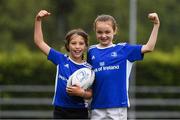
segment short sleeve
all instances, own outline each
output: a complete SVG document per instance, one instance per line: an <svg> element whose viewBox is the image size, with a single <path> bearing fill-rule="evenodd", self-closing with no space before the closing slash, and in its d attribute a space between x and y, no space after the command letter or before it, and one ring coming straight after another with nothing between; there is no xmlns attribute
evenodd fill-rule
<svg viewBox="0 0 180 120"><path fill-rule="evenodd" d="M127 44L126 46L127 58L130 62L138 61L139 60L143 60L144 54L142 54L141 49L142 49L142 45L131 45Z"/></svg>
<svg viewBox="0 0 180 120"><path fill-rule="evenodd" d="M51 48L49 53L47 57L47 59L54 63L56 65L58 65L60 61L64 59L64 54L61 53L52 48Z"/></svg>

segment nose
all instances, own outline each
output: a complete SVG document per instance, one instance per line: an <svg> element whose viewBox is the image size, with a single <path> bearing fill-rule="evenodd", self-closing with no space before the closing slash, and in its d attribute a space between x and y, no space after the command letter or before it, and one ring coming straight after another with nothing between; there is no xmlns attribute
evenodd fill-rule
<svg viewBox="0 0 180 120"><path fill-rule="evenodd" d="M80 48L80 46L81 45L77 44L76 43L75 48Z"/></svg>
<svg viewBox="0 0 180 120"><path fill-rule="evenodd" d="M106 34L104 32L101 37L105 38L106 36Z"/></svg>

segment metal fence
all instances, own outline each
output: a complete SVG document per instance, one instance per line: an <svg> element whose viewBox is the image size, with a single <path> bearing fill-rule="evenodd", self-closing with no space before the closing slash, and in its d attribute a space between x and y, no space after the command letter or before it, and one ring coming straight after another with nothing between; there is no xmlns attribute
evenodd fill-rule
<svg viewBox="0 0 180 120"><path fill-rule="evenodd" d="M137 86L136 89L136 99L131 99L130 102L132 106L135 106L135 111L132 112L135 112L135 117L138 119L178 119L180 118L180 95L179 97L180 91L180 87L174 86ZM129 118L133 118L131 116L131 111L129 114Z"/></svg>
<svg viewBox="0 0 180 120"><path fill-rule="evenodd" d="M25 85L27 86L21 85L1 85L0 88L0 118L52 118L52 101L54 89L54 86L34 85ZM136 99L130 99L131 107L134 107L133 112L130 108L129 111L128 118L131 119L167 119L180 118L180 98L178 98L178 97L180 93L180 87L168 86L150 86L152 87L146 86L137 86L136 89ZM135 113L135 116L132 115L132 113ZM41 95L44 94L43 96Z"/></svg>
<svg viewBox="0 0 180 120"><path fill-rule="evenodd" d="M0 86L0 118L52 118L52 107L51 109L52 103L52 96L54 91L54 87L53 86L35 85L7 85L3 86ZM12 96L10 97L9 98L9 93ZM46 94L43 96L43 97L40 95L44 94ZM46 95L47 94L48 92L48 95Z"/></svg>

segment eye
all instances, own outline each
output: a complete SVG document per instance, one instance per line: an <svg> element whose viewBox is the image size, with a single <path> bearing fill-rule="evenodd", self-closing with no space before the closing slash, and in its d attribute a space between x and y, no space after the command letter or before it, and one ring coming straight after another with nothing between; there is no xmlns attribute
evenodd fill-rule
<svg viewBox="0 0 180 120"><path fill-rule="evenodd" d="M102 34L104 32L100 31L95 31L99 34Z"/></svg>
<svg viewBox="0 0 180 120"><path fill-rule="evenodd" d="M77 42L72 42L69 44L75 45L76 43Z"/></svg>
<svg viewBox="0 0 180 120"><path fill-rule="evenodd" d="M83 42L78 43L81 45L82 45L86 44Z"/></svg>
<svg viewBox="0 0 180 120"><path fill-rule="evenodd" d="M108 30L104 32L106 33L107 34L111 33L112 32Z"/></svg>

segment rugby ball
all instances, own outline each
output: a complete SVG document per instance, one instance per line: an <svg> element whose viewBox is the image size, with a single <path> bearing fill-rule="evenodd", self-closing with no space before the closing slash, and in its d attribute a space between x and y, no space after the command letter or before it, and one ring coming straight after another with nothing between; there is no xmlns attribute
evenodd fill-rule
<svg viewBox="0 0 180 120"><path fill-rule="evenodd" d="M95 74L94 71L88 68L83 68L76 70L69 78L67 82L67 86L79 85L81 88L86 89L90 87L92 86L90 85L92 85L95 78Z"/></svg>

